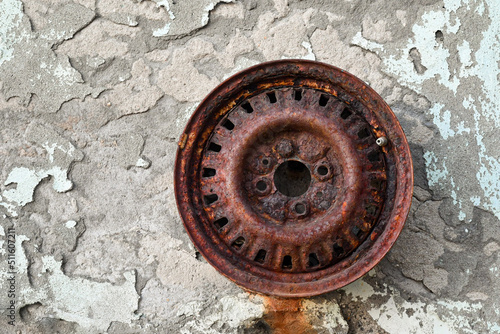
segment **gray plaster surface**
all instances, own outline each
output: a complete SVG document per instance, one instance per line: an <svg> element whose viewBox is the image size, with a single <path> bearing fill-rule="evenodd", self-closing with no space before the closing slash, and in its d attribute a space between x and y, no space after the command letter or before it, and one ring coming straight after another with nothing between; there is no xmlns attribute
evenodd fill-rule
<svg viewBox="0 0 500 334"><path fill-rule="evenodd" d="M0 332L26 333L268 333L271 329L264 323L265 303L259 295L250 295L221 276L199 256L186 235L177 212L173 190L173 168L178 139L191 113L212 88L237 71L267 60L297 58L318 60L343 68L368 83L388 102L400 121L411 146L415 171L415 187L411 212L401 236L385 259L366 276L339 291L303 301L303 311L317 333L500 333L500 27L500 2L496 0L335 1L317 0L0 0ZM9 325L9 280L15 270L15 326ZM15 266L9 269L9 238L15 234Z"/></svg>

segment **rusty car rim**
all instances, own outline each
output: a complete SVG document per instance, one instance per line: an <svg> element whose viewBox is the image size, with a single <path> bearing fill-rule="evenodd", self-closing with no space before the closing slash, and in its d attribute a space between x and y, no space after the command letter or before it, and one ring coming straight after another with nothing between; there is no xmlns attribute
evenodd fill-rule
<svg viewBox="0 0 500 334"><path fill-rule="evenodd" d="M266 294L287 297L300 297L316 295L337 289L359 278L375 266L390 249L402 229L410 207L413 183L412 164L408 143L394 114L378 94L359 79L341 69L322 63L300 60L282 60L260 64L236 74L214 89L197 108L180 139L175 168L175 192L178 208L189 236L204 258L224 275L246 289Z"/></svg>

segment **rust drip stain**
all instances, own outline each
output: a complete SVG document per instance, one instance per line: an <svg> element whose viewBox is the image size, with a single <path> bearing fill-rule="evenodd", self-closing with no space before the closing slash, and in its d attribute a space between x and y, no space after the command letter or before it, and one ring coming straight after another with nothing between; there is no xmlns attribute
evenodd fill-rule
<svg viewBox="0 0 500 334"><path fill-rule="evenodd" d="M279 298L268 296L262 296L265 308L264 320L270 327L273 334L315 334L318 332L313 329L303 310L302 304L303 298Z"/></svg>

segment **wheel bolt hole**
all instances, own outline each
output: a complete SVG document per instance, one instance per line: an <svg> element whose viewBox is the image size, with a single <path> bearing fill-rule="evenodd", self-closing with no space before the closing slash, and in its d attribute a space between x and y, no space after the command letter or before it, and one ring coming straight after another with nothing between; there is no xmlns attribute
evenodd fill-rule
<svg viewBox="0 0 500 334"><path fill-rule="evenodd" d="M216 170L212 168L203 168L202 178L203 177L212 177L216 175Z"/></svg>
<svg viewBox="0 0 500 334"><path fill-rule="evenodd" d="M316 197L319 198L323 197L323 193L320 191L316 193Z"/></svg>
<svg viewBox="0 0 500 334"><path fill-rule="evenodd" d="M323 176L327 175L329 171L327 167L322 165L317 168L317 171L319 175Z"/></svg>
<svg viewBox="0 0 500 334"><path fill-rule="evenodd" d="M256 185L257 190L261 191L262 192L266 190L267 188L267 183L265 181L261 180L257 182Z"/></svg>
<svg viewBox="0 0 500 334"><path fill-rule="evenodd" d="M305 213L306 211L306 206L302 203L297 203L294 208L295 212L300 215Z"/></svg>
<svg viewBox="0 0 500 334"><path fill-rule="evenodd" d="M268 166L269 164L269 160L267 159L263 159L262 162L263 165Z"/></svg>

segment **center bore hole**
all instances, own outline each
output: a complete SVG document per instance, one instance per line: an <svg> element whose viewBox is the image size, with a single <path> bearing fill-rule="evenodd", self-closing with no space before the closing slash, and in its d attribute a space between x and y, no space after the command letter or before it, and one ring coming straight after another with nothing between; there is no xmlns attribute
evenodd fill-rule
<svg viewBox="0 0 500 334"><path fill-rule="evenodd" d="M308 190L311 180L311 175L309 170L306 165L299 161L293 160L288 160L279 165L274 176L274 182L278 191L287 196L292 197L297 197L303 194Z"/></svg>

